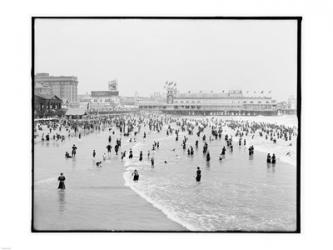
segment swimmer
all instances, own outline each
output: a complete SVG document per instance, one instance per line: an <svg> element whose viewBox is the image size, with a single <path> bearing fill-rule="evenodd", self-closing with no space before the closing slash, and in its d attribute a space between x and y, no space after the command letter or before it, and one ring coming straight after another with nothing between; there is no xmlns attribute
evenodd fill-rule
<svg viewBox="0 0 333 250"><path fill-rule="evenodd" d="M71 157L67 151L65 154L65 158L72 158L72 155Z"/></svg>

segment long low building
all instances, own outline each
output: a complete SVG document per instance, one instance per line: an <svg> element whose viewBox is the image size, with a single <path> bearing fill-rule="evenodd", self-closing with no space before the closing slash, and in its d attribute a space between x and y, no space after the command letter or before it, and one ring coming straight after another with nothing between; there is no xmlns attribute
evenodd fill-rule
<svg viewBox="0 0 333 250"><path fill-rule="evenodd" d="M269 96L260 95L256 96L246 96L240 91L230 91L226 93L197 93L175 94L176 93L168 90L166 103L161 103L143 102L139 103L139 110L149 110L160 111L171 114L188 115L278 115L277 102Z"/></svg>

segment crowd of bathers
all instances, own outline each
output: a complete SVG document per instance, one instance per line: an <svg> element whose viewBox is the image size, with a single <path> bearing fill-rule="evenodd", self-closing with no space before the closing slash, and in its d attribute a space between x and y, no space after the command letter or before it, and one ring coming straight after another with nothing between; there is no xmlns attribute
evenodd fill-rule
<svg viewBox="0 0 333 250"><path fill-rule="evenodd" d="M175 140L179 145L179 149L186 151L188 156L193 156L199 148L199 141L202 141L202 153L207 163L214 157L221 161L226 157L226 151L233 153L234 143L240 146L244 146L248 148L249 156L253 158L254 152L254 146L249 143L255 138L260 138L275 144L279 141L292 141L297 135L297 128L269 123L239 120L229 120L222 117L206 117L202 118L184 117L179 117L155 113L141 113L143 114L93 117L89 119L81 120L75 120L61 119L57 121L40 121L35 124L35 131L43 131L40 141L48 141L52 140L63 141L68 137L76 137L80 138L91 133L108 130L109 132L107 139L106 151L101 153L103 157L95 162L97 167L102 167L102 162L106 160L106 155L110 156L113 148L117 156L120 151L120 161L127 157L132 160L134 156L131 148L127 154L126 150L122 150L122 139L128 140L128 142L135 142L140 135L144 139L155 135L150 132L161 133L165 133L166 136L173 136ZM212 156L209 151L210 142L214 140L224 140L224 143L221 142L221 152L218 156ZM71 158L76 157L77 147L74 143L72 147L71 154L65 151L65 158ZM276 165L277 160L277 156L273 153L267 155L267 163ZM149 149L146 153L152 167L155 167L155 160ZM161 143L157 140L154 140L151 150L153 152L159 149ZM137 168L133 173L133 180L138 182L139 176ZM196 181L201 181L201 170L197 167ZM138 156L139 161L142 161L144 152L141 150ZM195 142L191 145L189 142L189 137L195 137ZM95 148L92 153L92 159L96 158ZM112 139L116 142L113 147L111 144ZM168 160L164 160L165 165Z"/></svg>

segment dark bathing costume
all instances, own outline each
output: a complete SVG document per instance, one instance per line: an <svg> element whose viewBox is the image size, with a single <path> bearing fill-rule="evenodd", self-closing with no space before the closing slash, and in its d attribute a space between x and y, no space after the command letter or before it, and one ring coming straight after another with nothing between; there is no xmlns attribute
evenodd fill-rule
<svg viewBox="0 0 333 250"><path fill-rule="evenodd" d="M199 168L196 173L197 173L196 180L198 182L200 182L201 178L201 171Z"/></svg>
<svg viewBox="0 0 333 250"><path fill-rule="evenodd" d="M61 175L58 177L59 184L58 189L65 189L65 185L64 180L65 182L65 176Z"/></svg>

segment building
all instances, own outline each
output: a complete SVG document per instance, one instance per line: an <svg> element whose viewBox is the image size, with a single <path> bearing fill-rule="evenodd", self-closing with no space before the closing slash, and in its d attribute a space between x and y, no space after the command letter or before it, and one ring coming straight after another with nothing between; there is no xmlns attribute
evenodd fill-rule
<svg viewBox="0 0 333 250"><path fill-rule="evenodd" d="M117 91L91 91L91 98L90 102L89 107L90 110L101 111L113 110L117 107L119 106L120 101L119 96L119 92Z"/></svg>
<svg viewBox="0 0 333 250"><path fill-rule="evenodd" d="M35 91L39 91L40 88L48 88L52 91L49 94L55 95L63 100L63 104L74 104L78 103L77 94L78 81L77 77L73 76L51 76L47 73L39 73L35 75Z"/></svg>
<svg viewBox="0 0 333 250"><path fill-rule="evenodd" d="M48 84L41 85L43 84L39 83L36 83L35 85L34 92L35 94L40 95L52 95L52 90L48 85Z"/></svg>
<svg viewBox="0 0 333 250"><path fill-rule="evenodd" d="M297 108L297 100L294 96L290 96L288 99L288 108L292 110L296 110Z"/></svg>
<svg viewBox="0 0 333 250"><path fill-rule="evenodd" d="M137 101L135 97L129 97L121 96L120 99L120 105L125 106L135 106L137 105Z"/></svg>
<svg viewBox="0 0 333 250"><path fill-rule="evenodd" d="M88 108L89 110L89 106L91 101L91 97L87 92L86 94L78 95L79 107L87 110Z"/></svg>
<svg viewBox="0 0 333 250"><path fill-rule="evenodd" d="M61 116L63 114L62 111L62 100L58 97L55 95L51 95L35 94L34 97L34 116L37 117L57 116Z"/></svg>
<svg viewBox="0 0 333 250"><path fill-rule="evenodd" d="M192 92L176 94L178 93L172 89L167 89L167 96L165 104L146 102L141 102L138 107L142 110L158 110L169 114L192 115L277 115L276 102L272 97L261 94L252 96L244 95L241 90L234 90L226 92L216 93L190 93Z"/></svg>
<svg viewBox="0 0 333 250"><path fill-rule="evenodd" d="M87 113L86 109L78 108L71 108L67 110L66 115L65 113L66 118L71 119L82 119L85 115L86 117Z"/></svg>

